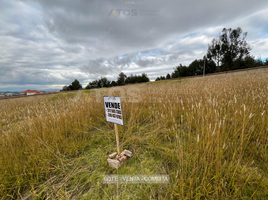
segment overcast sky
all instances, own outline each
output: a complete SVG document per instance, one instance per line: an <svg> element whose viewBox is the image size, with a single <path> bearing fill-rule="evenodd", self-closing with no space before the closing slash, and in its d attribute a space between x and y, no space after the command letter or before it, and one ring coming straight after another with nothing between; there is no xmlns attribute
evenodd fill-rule
<svg viewBox="0 0 268 200"><path fill-rule="evenodd" d="M218 37L223 28L234 28L241 27L244 32L248 32L247 40L252 47L251 55L264 58L268 57L268 0L262 0L255 1L251 0L148 0L129 1L123 0L36 0L29 1L8 0L0 0L0 91L20 91L26 89L60 89L65 85L69 85L74 79L78 79L84 87L90 82L103 76L114 81L122 70L126 75L146 73L151 81L161 75L165 75L172 72L174 67L180 64L187 65L196 59L201 59L206 53L208 44L213 38Z"/></svg>

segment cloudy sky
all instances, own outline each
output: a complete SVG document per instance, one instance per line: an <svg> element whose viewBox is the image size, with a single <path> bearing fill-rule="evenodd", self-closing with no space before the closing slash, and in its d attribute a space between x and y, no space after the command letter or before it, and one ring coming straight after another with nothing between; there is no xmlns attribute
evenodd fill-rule
<svg viewBox="0 0 268 200"><path fill-rule="evenodd" d="M207 46L213 38L218 37L223 28L233 28L241 27L244 32L248 32L247 40L253 48L251 52L256 58L260 56L264 59L268 56L268 0L262 0L255 1L251 0L148 0L127 1L123 0L59 0L0 0L0 91L20 91L26 89L60 89L65 85L69 85L74 79L78 79L84 87L90 82L103 76L114 81L122 70L126 75L146 73L152 81L157 77L172 72L174 67L180 64L187 65L196 59L201 59L207 51Z"/></svg>

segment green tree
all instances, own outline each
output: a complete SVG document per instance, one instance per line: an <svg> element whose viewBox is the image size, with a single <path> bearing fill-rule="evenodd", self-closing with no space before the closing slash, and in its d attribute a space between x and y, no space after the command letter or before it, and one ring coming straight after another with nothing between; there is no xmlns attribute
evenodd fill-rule
<svg viewBox="0 0 268 200"><path fill-rule="evenodd" d="M171 77L172 76L168 73L166 76L166 79L170 79Z"/></svg>
<svg viewBox="0 0 268 200"><path fill-rule="evenodd" d="M229 29L224 28L221 35L220 35L218 39L213 39L211 44L208 47L208 49L207 56L209 60L213 60L217 64L218 68L220 63L221 63L220 70L223 71L232 69L236 69L237 65L233 65L236 61L236 64L244 60L249 54L251 49L250 45L246 42L247 32L243 33L242 29L238 27L237 29L233 29L229 28Z"/></svg>
<svg viewBox="0 0 268 200"><path fill-rule="evenodd" d="M126 77L127 77L122 71L118 76L117 80L117 84L120 85L124 85L125 83Z"/></svg>
<svg viewBox="0 0 268 200"><path fill-rule="evenodd" d="M103 87L110 87L111 82L105 77L100 77L102 78L98 80L98 87L102 88Z"/></svg>
<svg viewBox="0 0 268 200"><path fill-rule="evenodd" d="M221 38L214 38L211 43L208 47L207 56L208 60L213 60L217 65L217 67L218 69L223 58L222 49L222 43L220 39Z"/></svg>
<svg viewBox="0 0 268 200"><path fill-rule="evenodd" d="M69 86L64 86L62 90L60 91L69 91L70 90Z"/></svg>
<svg viewBox="0 0 268 200"><path fill-rule="evenodd" d="M85 89L99 88L104 87L110 87L110 82L107 78L103 77L100 78L102 79L91 81L93 82L89 82L89 83L86 87Z"/></svg>
<svg viewBox="0 0 268 200"><path fill-rule="evenodd" d="M235 64L237 69L251 68L254 67L255 63L255 60L253 56L249 56L245 57L242 61L239 60L235 61L234 65Z"/></svg>
<svg viewBox="0 0 268 200"><path fill-rule="evenodd" d="M73 84L69 85L70 90L78 90L82 89L82 85L80 83L76 78L72 83Z"/></svg>
<svg viewBox="0 0 268 200"><path fill-rule="evenodd" d="M193 75L189 68L187 67L189 66L184 66L181 64L175 68L174 71L171 76L172 78L176 78L180 77L189 76Z"/></svg>
<svg viewBox="0 0 268 200"><path fill-rule="evenodd" d="M112 81L111 84L111 86L117 86L117 85L116 81Z"/></svg>
<svg viewBox="0 0 268 200"><path fill-rule="evenodd" d="M87 89L91 89L90 85L89 84L84 88Z"/></svg>
<svg viewBox="0 0 268 200"><path fill-rule="evenodd" d="M242 60L247 56L249 55L251 48L247 42L246 43L247 32L243 33L242 29L238 27L237 29L233 29L233 31L230 27L229 29L224 28L222 31L223 34L219 37L222 43L222 52L223 56L222 61L222 71L227 70L234 69L233 64L236 60Z"/></svg>
<svg viewBox="0 0 268 200"><path fill-rule="evenodd" d="M149 78L148 78L147 74L143 73L142 75L135 75L131 74L130 76L125 79L125 84L131 84L136 83L149 82Z"/></svg>
<svg viewBox="0 0 268 200"><path fill-rule="evenodd" d="M139 82L149 82L150 81L147 75L148 74L143 73L141 76L141 81Z"/></svg>

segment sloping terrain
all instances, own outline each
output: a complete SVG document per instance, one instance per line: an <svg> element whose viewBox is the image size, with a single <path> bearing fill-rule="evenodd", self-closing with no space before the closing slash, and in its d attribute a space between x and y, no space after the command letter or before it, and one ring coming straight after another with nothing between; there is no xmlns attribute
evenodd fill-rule
<svg viewBox="0 0 268 200"><path fill-rule="evenodd" d="M64 94L50 95L4 100L0 101L0 181L0 199L114 199L118 196L123 199L266 199L268 195L268 161L267 143L268 125L267 113L268 103L268 72L256 73L209 77L186 80L144 84ZM124 126L119 126L120 148L131 150L134 154L133 158L129 159L118 170L108 167L107 158L109 154L116 151L115 135L112 123L106 122L102 96L121 96ZM166 174L170 176L170 184L102 184L103 176L109 174L123 174L127 175L142 174Z"/></svg>

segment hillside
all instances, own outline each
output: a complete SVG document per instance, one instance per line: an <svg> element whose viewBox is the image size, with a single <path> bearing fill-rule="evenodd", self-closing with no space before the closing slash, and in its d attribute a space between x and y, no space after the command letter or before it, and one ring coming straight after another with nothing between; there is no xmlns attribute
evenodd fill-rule
<svg viewBox="0 0 268 200"><path fill-rule="evenodd" d="M0 199L113 199L118 196L123 199L266 199L268 195L268 157L267 146L268 122L267 115L268 101L268 71L262 70L249 73L236 73L229 75L158 82L62 94L56 94L13 99L5 99L0 101L0 117ZM119 126L120 148L131 150L134 154L133 158L129 159L118 170L108 167L107 158L109 154L116 151L115 135L112 123L106 122L102 96L121 96L124 126ZM129 185L103 184L103 176L108 174L166 174L170 176L170 184L133 184Z"/></svg>

